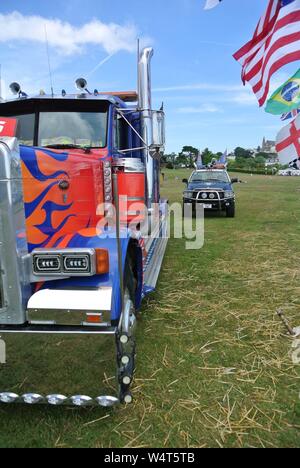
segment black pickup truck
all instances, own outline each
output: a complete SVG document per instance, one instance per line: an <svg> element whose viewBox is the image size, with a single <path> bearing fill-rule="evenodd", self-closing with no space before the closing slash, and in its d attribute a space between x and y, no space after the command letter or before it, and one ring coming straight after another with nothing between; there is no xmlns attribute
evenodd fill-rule
<svg viewBox="0 0 300 468"><path fill-rule="evenodd" d="M195 212L195 208L198 203L202 204L205 210L212 211L222 211L226 212L226 216L231 218L235 217L235 194L231 185L240 181L237 179L231 179L225 169L201 169L193 172L189 180L183 178L183 183L187 184L187 187L183 194L183 207L187 204L192 205L194 213Z"/></svg>

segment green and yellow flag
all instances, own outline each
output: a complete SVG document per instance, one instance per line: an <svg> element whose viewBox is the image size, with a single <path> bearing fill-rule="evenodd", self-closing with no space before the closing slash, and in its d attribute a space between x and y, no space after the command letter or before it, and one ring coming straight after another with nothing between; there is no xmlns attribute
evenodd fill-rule
<svg viewBox="0 0 300 468"><path fill-rule="evenodd" d="M278 88L270 98L267 103L266 112L277 115L283 114L291 111L300 107L300 68L296 74L287 81L279 88Z"/></svg>

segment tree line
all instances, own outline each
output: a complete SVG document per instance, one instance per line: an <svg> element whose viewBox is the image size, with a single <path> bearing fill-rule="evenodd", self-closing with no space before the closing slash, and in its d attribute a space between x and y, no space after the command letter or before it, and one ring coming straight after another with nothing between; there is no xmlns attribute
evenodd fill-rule
<svg viewBox="0 0 300 468"><path fill-rule="evenodd" d="M236 147L233 153L236 159L228 161L228 168L233 170L235 169L254 170L265 170L266 162L272 158L276 158L275 154L266 153L262 151L260 147L258 147L256 152L251 150L240 147ZM184 146L180 153L165 154L162 159L162 162L166 167L171 169L184 166L188 168L194 168L198 157L199 151L200 150L192 146ZM222 151L215 153L208 148L206 148L201 153L203 165L209 165L213 159L219 160L223 153Z"/></svg>
<svg viewBox="0 0 300 468"><path fill-rule="evenodd" d="M198 158L199 153L199 149L192 146L184 146L180 153L165 154L162 159L162 163L165 163L167 168L171 169L177 167L184 166L188 168L194 168ZM207 148L201 152L202 160L203 164L207 165L211 163L212 159L218 159L222 156L223 152L214 153Z"/></svg>

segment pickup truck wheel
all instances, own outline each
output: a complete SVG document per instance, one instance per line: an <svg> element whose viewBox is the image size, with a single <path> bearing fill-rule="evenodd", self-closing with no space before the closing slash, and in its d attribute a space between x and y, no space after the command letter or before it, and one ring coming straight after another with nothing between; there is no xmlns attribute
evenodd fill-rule
<svg viewBox="0 0 300 468"><path fill-rule="evenodd" d="M234 218L235 216L235 205L232 205L226 208L226 216L229 218Z"/></svg>

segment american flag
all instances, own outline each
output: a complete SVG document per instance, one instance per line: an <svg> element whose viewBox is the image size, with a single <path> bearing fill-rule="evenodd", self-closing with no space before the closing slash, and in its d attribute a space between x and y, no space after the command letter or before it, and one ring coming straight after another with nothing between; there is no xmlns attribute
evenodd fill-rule
<svg viewBox="0 0 300 468"><path fill-rule="evenodd" d="M242 73L242 79L244 84L249 81L261 107L265 102L270 88L270 79L274 73L287 64L300 59L300 0L269 0L269 4L265 13L260 20L255 31L253 38L234 55L235 59L240 62L243 68Z"/></svg>

